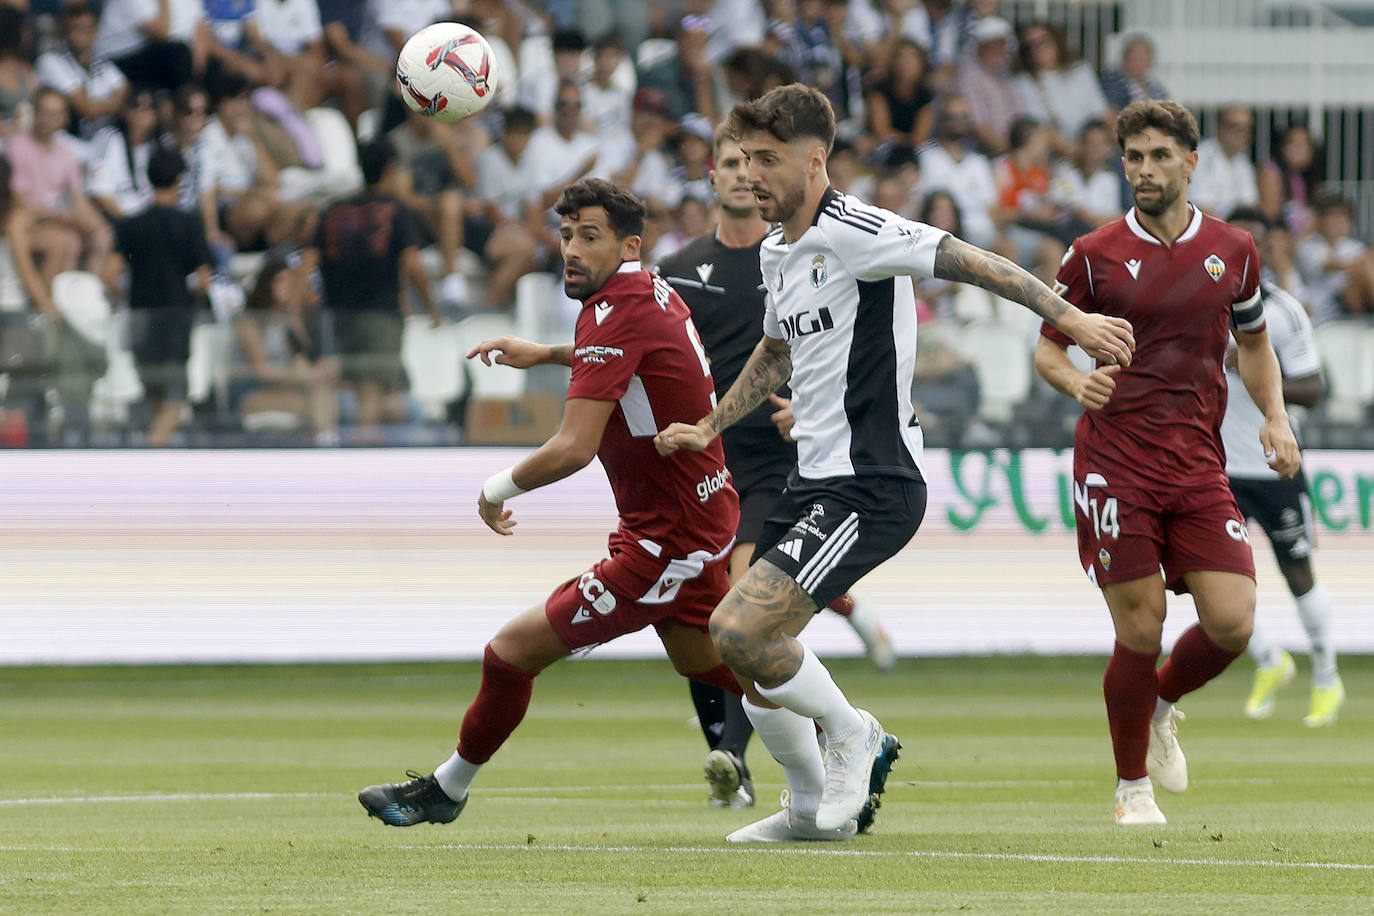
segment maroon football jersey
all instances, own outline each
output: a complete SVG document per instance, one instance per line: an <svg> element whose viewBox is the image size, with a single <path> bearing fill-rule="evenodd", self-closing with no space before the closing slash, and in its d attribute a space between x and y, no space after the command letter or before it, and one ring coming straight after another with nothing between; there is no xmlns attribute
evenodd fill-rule
<svg viewBox="0 0 1374 916"><path fill-rule="evenodd" d="M1219 433L1227 396L1223 365L1231 326L1251 333L1265 327L1259 292L1260 261L1251 235L1194 208L1188 227L1171 246L1163 243L1141 225L1133 207L1126 216L1077 239L1062 262L1055 291L1084 311L1119 316L1132 322L1137 347L1131 365L1117 374L1115 391L1104 409L1083 412L1075 432L1075 464L1104 474L1115 484L1153 488L1226 483L1224 453ZM1063 346L1073 343L1071 339L1046 323L1041 333Z"/></svg>
<svg viewBox="0 0 1374 916"><path fill-rule="evenodd" d="M719 437L702 453L684 450L666 458L659 455L652 441L658 431L673 422L695 423L714 407L714 388L707 359L685 303L666 281L634 262L625 262L601 289L586 299L576 324L569 398L619 402L608 422L598 452L613 491L623 528L650 553L668 558L686 558L696 550L716 554L728 548L737 530L739 510Z"/></svg>

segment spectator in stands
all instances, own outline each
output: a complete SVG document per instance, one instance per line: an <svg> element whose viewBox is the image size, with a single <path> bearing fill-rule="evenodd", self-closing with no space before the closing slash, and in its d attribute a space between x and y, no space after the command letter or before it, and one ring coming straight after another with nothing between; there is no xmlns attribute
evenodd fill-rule
<svg viewBox="0 0 1374 916"><path fill-rule="evenodd" d="M549 210L565 186L590 172L597 166L600 145L598 138L582 129L581 104L581 91L576 81L567 79L560 84L554 108L553 122L535 129L522 156L530 159L530 173L536 184L531 188L541 194L540 213Z"/></svg>
<svg viewBox="0 0 1374 916"><path fill-rule="evenodd" d="M75 134L87 140L92 139L98 130L108 125L124 105L130 86L121 71L107 59L94 53L94 47L97 30L97 17L92 8L77 0L63 7L59 22L62 40L59 45L39 56L36 67L39 82L63 93L74 116Z"/></svg>
<svg viewBox="0 0 1374 916"><path fill-rule="evenodd" d="M24 201L33 220L32 247L44 284L50 288L54 277L64 271L76 269L84 249L87 270L100 274L110 251L113 239L111 228L85 193L80 163L74 151L60 136L67 123L68 111L64 97L54 89L39 87L35 96L33 130L9 138L5 151L13 168L13 188Z"/></svg>
<svg viewBox="0 0 1374 916"><path fill-rule="evenodd" d="M437 242L444 273L439 292L440 301L449 305L465 305L468 301L467 282L457 267L458 252L464 245L463 198L477 186L476 158L486 141L485 133L470 119L456 124L444 124L410 110L404 123L386 134L398 157L390 191L419 217L423 246ZM508 299L498 299L495 305L507 305Z"/></svg>
<svg viewBox="0 0 1374 916"><path fill-rule="evenodd" d="M369 107L379 107L388 96L395 78L395 53L382 54L363 40L368 24L368 0L319 0L319 11L325 45L332 66L349 68L355 71L363 86L365 103ZM350 119L357 130L357 120Z"/></svg>
<svg viewBox="0 0 1374 916"><path fill-rule="evenodd" d="M51 295L51 285L45 282L37 269L31 244L31 219L23 200L12 189L13 170L8 159L0 153L0 313L10 314L26 312L30 303L42 314L53 319L60 318Z"/></svg>
<svg viewBox="0 0 1374 916"><path fill-rule="evenodd" d="M1022 105L1027 114L1053 129L1053 146L1062 155L1072 155L1073 141L1087 121L1106 118L1109 113L1097 76L1087 63L1070 55L1062 29L1037 21L1022 28L1020 35L1020 73L1015 80Z"/></svg>
<svg viewBox="0 0 1374 916"><path fill-rule="evenodd" d="M145 441L149 447L167 447L181 422L187 401L186 367L198 296L207 295L211 278L211 260L201 220L177 207L179 182L186 166L179 152L159 146L149 159L147 170L154 192L154 203L138 215L117 224L115 252L109 261L104 275L108 288L117 289L119 276L127 269L130 317L130 343L152 416ZM196 296L188 286L187 277L195 274Z"/></svg>
<svg viewBox="0 0 1374 916"><path fill-rule="evenodd" d="M254 27L248 34L265 60L281 58L282 66L273 69L283 73L282 82L270 84L283 91L297 111L304 112L334 98L356 133L357 119L369 106L362 73L353 66L330 66L317 0L255 0Z"/></svg>
<svg viewBox="0 0 1374 916"><path fill-rule="evenodd" d="M1298 243L1297 262L1302 275L1314 324L1344 315L1374 315L1374 251L1353 237L1353 206L1337 192L1324 189L1317 192L1311 200L1316 230Z"/></svg>
<svg viewBox="0 0 1374 916"><path fill-rule="evenodd" d="M535 127L535 114L530 110L518 107L507 111L500 142L489 146L477 160L477 191L482 197L465 205L465 245L481 257L490 269L487 302L504 303L510 297L520 276L535 269L548 254L540 252L540 240L546 230L544 210L540 205L539 180L533 170L533 160L525 154Z"/></svg>
<svg viewBox="0 0 1374 916"><path fill-rule="evenodd" d="M587 46L583 33L572 28L555 31L551 37L552 66L546 55L544 62L528 66L521 72L518 104L536 112L541 122L546 124L557 117L556 104L561 84L570 81L581 87L582 82L583 56Z"/></svg>
<svg viewBox="0 0 1374 916"><path fill-rule="evenodd" d="M838 133L852 139L862 132L864 122L862 74L863 52L846 33L844 25L847 14L848 0L798 0L796 25L793 34L794 48L789 55L796 63L798 81L818 89L828 97L835 111Z"/></svg>
<svg viewBox="0 0 1374 916"><path fill-rule="evenodd" d="M865 200L871 200L874 181L872 176L865 168L854 145L848 141L837 137L827 162L827 168L831 185L842 193L858 197Z"/></svg>
<svg viewBox="0 0 1374 916"><path fill-rule="evenodd" d="M647 87L659 90L667 97L670 116L677 120L693 111L699 112L715 123L720 118L706 54L709 38L709 23L700 21L700 17L687 16L681 20L676 37L677 53L665 57L639 72L638 84L641 90ZM735 59L733 55L727 59L727 80L729 71L728 62Z"/></svg>
<svg viewBox="0 0 1374 916"><path fill-rule="evenodd" d="M956 200L948 191L936 190L925 195L917 217L919 221L962 238L963 226L960 211ZM926 302L937 318L950 318L955 315L954 296L960 287L958 283L932 277L916 278L916 293L919 300Z"/></svg>
<svg viewBox="0 0 1374 916"><path fill-rule="evenodd" d="M499 142L487 147L479 156L476 163L476 190L481 202L480 211L495 227L507 222L522 222L526 217L526 205L537 199L539 178L534 170L534 160L526 155L537 123L536 115L532 110L517 106L506 112Z"/></svg>
<svg viewBox="0 0 1374 916"><path fill-rule="evenodd" d="M715 139L715 130L708 118L696 113L691 113L682 119L678 136L678 160L671 170L671 178L681 200L696 199L709 207L715 202L715 194L710 177Z"/></svg>
<svg viewBox="0 0 1374 916"><path fill-rule="evenodd" d="M973 127L969 105L960 95L946 96L937 122L936 139L922 148L918 157L923 189L927 191L944 190L950 193L958 204L965 233L962 237L980 247L991 247L998 240L998 228L992 215L997 203L997 188L989 159L973 147Z"/></svg>
<svg viewBox="0 0 1374 916"><path fill-rule="evenodd" d="M91 144L86 192L113 223L147 209L153 200L154 190L147 175L147 166L157 142L157 112L153 94L150 90L138 89L128 96L126 103L114 124L101 130Z"/></svg>
<svg viewBox="0 0 1374 916"><path fill-rule="evenodd" d="M1306 235L1312 228L1312 216L1309 205L1312 196L1325 177L1322 153L1308 127L1302 124L1292 124L1284 130L1275 145L1274 159L1263 165L1258 176L1260 206L1275 224L1286 226L1297 238Z"/></svg>
<svg viewBox="0 0 1374 916"><path fill-rule="evenodd" d="M398 200L384 191L395 165L395 151L385 138L362 145L358 153L366 185L365 191L331 205L322 215L313 247L306 250L301 269L307 277L318 266L328 306L332 312L344 383L352 385L357 391L357 424L374 437L389 395L404 390L406 379L401 359L402 321L413 313L410 291L413 287L437 328L442 319L419 257L420 236L414 215Z"/></svg>
<svg viewBox="0 0 1374 916"><path fill-rule="evenodd" d="M159 143L179 151L188 167L180 184L181 197L178 206L188 212L201 213L201 196L203 180L201 176L202 158L200 154L200 137L209 120L210 101L208 92L197 83L188 83L177 92L173 101L173 120ZM219 254L212 243L211 249L219 266ZM233 252L231 248L224 251L225 258Z"/></svg>
<svg viewBox="0 0 1374 916"><path fill-rule="evenodd" d="M934 83L937 89L942 89L952 83L957 60L964 18L954 6L953 0L918 0L902 11L900 21L901 34L915 40L927 50L934 75Z"/></svg>
<svg viewBox="0 0 1374 916"><path fill-rule="evenodd" d="M1120 67L1103 71L1100 82L1103 94L1114 113L1132 102L1169 98L1168 91L1153 74L1155 51L1153 42L1144 34L1135 34L1125 38L1122 45Z"/></svg>
<svg viewBox="0 0 1374 916"><path fill-rule="evenodd" d="M628 187L643 200L655 199L671 209L681 201L682 190L673 177L674 158L669 146L678 129L671 114L667 97L659 90L646 87L635 92L631 123L632 147L620 149L601 144L597 164L597 171Z"/></svg>
<svg viewBox="0 0 1374 916"><path fill-rule="evenodd" d="M1077 219L1065 208L1055 202L1050 195L1050 131L1046 126L1029 117L1022 117L1013 123L1009 136L1009 152L995 162L994 173L998 189L998 204L1003 210L1009 236L1017 246L1016 262L1034 266L1035 274L1051 284L1067 245L1075 238L1092 228Z"/></svg>
<svg viewBox="0 0 1374 916"><path fill-rule="evenodd" d="M318 337L308 328L301 299L302 288L287 257L274 251L265 258L241 313L234 319L235 367L230 386L231 408L244 417L273 410L290 414L310 428L317 444L333 444L338 442L338 398L339 364L336 357L320 357Z"/></svg>
<svg viewBox="0 0 1374 916"><path fill-rule="evenodd" d="M593 66L590 78L581 86L585 119L595 126L597 135L602 138L626 138L630 136L632 101L635 91L632 68L627 68L630 79L622 82L620 76L625 59L625 52L618 33L611 31L593 43Z"/></svg>
<svg viewBox="0 0 1374 916"><path fill-rule="evenodd" d="M936 112L934 93L927 84L928 60L926 51L914 40L903 38L893 43L885 65L886 75L873 85L866 97L871 136L881 144L918 148L929 139L934 127Z"/></svg>
<svg viewBox="0 0 1374 916"><path fill-rule="evenodd" d="M202 214L211 244L230 244L238 250L262 250L288 239L302 240L308 238L315 219L314 207L307 203L283 203L277 192L277 168L258 135L255 122L256 117L247 85L242 80L225 78L226 93L219 101L215 115L205 127L199 139Z"/></svg>
<svg viewBox="0 0 1374 916"><path fill-rule="evenodd" d="M258 49L265 44L258 30L255 0L205 0L206 25L200 36L205 50L206 68L202 78L205 85L218 95L221 78L228 77L241 79L252 85L278 85L286 79L285 62L278 55L266 60Z"/></svg>
<svg viewBox="0 0 1374 916"><path fill-rule="evenodd" d="M970 107L975 132L984 150L992 156L1005 151L1011 124L1017 117L1025 115L1026 111L1010 71L1012 57L1010 47L1014 34L1009 22L997 16L988 16L977 20L973 27L974 53L960 63L956 84L959 93L964 96Z"/></svg>
<svg viewBox="0 0 1374 916"><path fill-rule="evenodd" d="M28 19L24 12L12 6L0 3L0 146L8 139L27 129L32 118L38 79L24 52L29 34Z"/></svg>
<svg viewBox="0 0 1374 916"><path fill-rule="evenodd" d="M1238 206L1256 206L1260 201L1255 167L1251 157L1251 145L1253 140L1254 114L1243 106L1228 106L1220 110L1217 136L1203 140L1199 145L1197 166L1189 183L1189 199L1211 214L1226 219Z"/></svg>
<svg viewBox="0 0 1374 916"><path fill-rule="evenodd" d="M111 59L132 85L158 88L173 93L204 69L206 48L199 38L205 23L205 10L202 0L105 0L102 7L95 47L95 54Z"/></svg>
<svg viewBox="0 0 1374 916"><path fill-rule="evenodd" d="M1058 205L1071 213L1087 226L1100 226L1121 216L1122 176L1116 171L1115 164L1119 156L1114 133L1105 121L1089 121L1082 129L1074 156L1056 164L1052 173L1051 198Z"/></svg>

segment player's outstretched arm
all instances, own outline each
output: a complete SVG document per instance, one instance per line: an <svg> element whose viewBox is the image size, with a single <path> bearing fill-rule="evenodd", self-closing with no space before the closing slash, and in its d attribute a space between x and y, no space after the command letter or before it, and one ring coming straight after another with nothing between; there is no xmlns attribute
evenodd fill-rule
<svg viewBox="0 0 1374 916"><path fill-rule="evenodd" d="M520 369L526 369L545 364L571 366L571 345L544 345L510 335L484 340L467 354L467 359L478 358L486 365L500 364Z"/></svg>
<svg viewBox="0 0 1374 916"><path fill-rule="evenodd" d="M1037 372L1059 392L1073 399L1088 410L1098 410L1105 406L1112 396L1116 383L1115 378L1122 368L1118 365L1099 366L1091 373L1083 373L1071 361L1064 347L1045 337L1041 337L1038 342L1034 361Z"/></svg>
<svg viewBox="0 0 1374 916"><path fill-rule="evenodd" d="M790 378L792 369L789 346L786 341L764 335L733 384L711 412L695 424L672 423L655 437L655 446L661 455L669 455L682 448L698 451L705 449L718 434L753 411Z"/></svg>
<svg viewBox="0 0 1374 916"><path fill-rule="evenodd" d="M1119 317L1085 313L1057 295L1029 272L1003 257L970 244L951 235L941 241L935 257L934 274L935 278L972 284L1024 305L1072 338L1090 355L1102 362L1129 365L1135 344L1130 323Z"/></svg>
<svg viewBox="0 0 1374 916"><path fill-rule="evenodd" d="M510 510L503 507L506 501L530 490L550 484L567 477L589 464L598 451L605 427L618 402L573 398L567 401L560 429L547 441L517 465L497 473L487 480L479 494L478 503L479 517L494 531L503 535L513 535L516 523Z"/></svg>
<svg viewBox="0 0 1374 916"><path fill-rule="evenodd" d="M1248 393L1265 418L1260 437L1269 465L1283 477L1293 477L1300 468L1301 456L1284 404L1281 369L1265 328L1253 333L1236 332L1238 346L1237 369Z"/></svg>

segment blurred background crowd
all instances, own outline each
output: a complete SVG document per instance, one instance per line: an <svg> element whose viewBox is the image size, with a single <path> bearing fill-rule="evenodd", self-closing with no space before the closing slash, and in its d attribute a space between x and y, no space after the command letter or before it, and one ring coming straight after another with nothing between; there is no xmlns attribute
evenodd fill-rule
<svg viewBox="0 0 1374 916"><path fill-rule="evenodd" d="M1050 283L1069 242L1131 206L1112 127L1115 113L1134 99L1170 97L1150 36L1121 28L1121 4L1105 4L1094 35L1065 27L1067 4L999 0L83 0L0 0L0 446L538 443L557 422L563 370L527 373L465 365L460 354L495 332L567 340L578 305L562 297L554 200L566 184L586 174L623 180L649 205L644 248L650 264L711 229L713 128L734 103L798 79L827 93L841 124L829 171L835 187L1005 254ZM1241 210L1271 226L1262 251L1271 276L1311 310L1337 400L1311 418L1316 444L1374 447L1366 420L1374 392L1374 258L1343 175L1330 173L1320 125L1298 116L1257 124L1255 105L1227 104L1199 111L1205 132L1191 199L1221 218ZM921 336L914 395L930 444L969 448L1069 444L1074 407L1035 380L1030 361L1037 325L1028 312L971 288L920 281ZM477 27L493 45L501 87L487 111L456 126L408 113L394 89L395 56L406 39L425 24L446 19Z"/></svg>

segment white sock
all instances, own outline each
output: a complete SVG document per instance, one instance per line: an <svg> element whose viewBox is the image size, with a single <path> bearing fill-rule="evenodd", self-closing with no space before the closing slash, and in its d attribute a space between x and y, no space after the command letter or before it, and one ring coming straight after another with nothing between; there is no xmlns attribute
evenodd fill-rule
<svg viewBox="0 0 1374 916"><path fill-rule="evenodd" d="M850 625L866 644L876 641L881 628L880 620L877 614L866 601L861 601L852 597L852 609L847 619Z"/></svg>
<svg viewBox="0 0 1374 916"><path fill-rule="evenodd" d="M1313 686L1318 687L1334 687L1338 677L1335 646L1332 637L1332 608L1330 598L1323 585L1317 583L1311 590L1296 599L1300 619L1309 637L1313 667Z"/></svg>
<svg viewBox="0 0 1374 916"><path fill-rule="evenodd" d="M1256 624L1251 635L1247 649L1257 666L1263 668L1272 668L1280 664L1282 659L1280 648L1269 640L1262 629Z"/></svg>
<svg viewBox="0 0 1374 916"><path fill-rule="evenodd" d="M1118 781L1117 789L1146 788L1152 788L1151 779L1147 776L1136 779L1128 780L1119 778Z"/></svg>
<svg viewBox="0 0 1374 916"><path fill-rule="evenodd" d="M824 784L824 772L823 759L818 745L813 721L788 709L756 706L746 697L743 701L743 707L756 732L768 750L782 767L791 795L790 806L802 814L814 814L818 808Z"/></svg>
<svg viewBox="0 0 1374 916"><path fill-rule="evenodd" d="M459 801L466 796L471 783L484 764L473 764L464 759L455 751L449 759L436 768L434 775L441 789L454 801Z"/></svg>
<svg viewBox="0 0 1374 916"><path fill-rule="evenodd" d="M809 648L802 644L803 658L801 666L793 677L777 687L767 688L756 684L757 689L766 698L803 716L816 720L825 732L828 741L843 741L858 733L863 727L863 720L834 682L825 666Z"/></svg>
<svg viewBox="0 0 1374 916"><path fill-rule="evenodd" d="M1165 700L1161 697L1158 697L1155 711L1152 717L1156 720L1162 719L1167 715L1171 713L1174 708L1174 704Z"/></svg>

